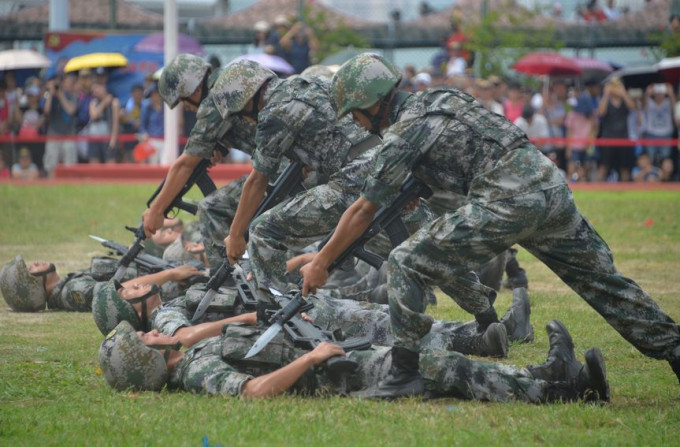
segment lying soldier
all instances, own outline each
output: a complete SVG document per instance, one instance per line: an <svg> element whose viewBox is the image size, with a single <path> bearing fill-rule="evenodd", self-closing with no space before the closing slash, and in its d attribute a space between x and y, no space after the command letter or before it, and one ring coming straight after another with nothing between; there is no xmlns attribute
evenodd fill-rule
<svg viewBox="0 0 680 447"><path fill-rule="evenodd" d="M309 395L350 394L361 397L364 391L373 389L387 374L390 364L390 348L378 346L346 353L339 346L323 342L311 351L300 350L281 333L251 360L242 358L262 332L256 328L228 324L224 329L224 335L204 340L185 352L180 352L177 338L153 332L145 334L137 331L125 320L109 333L99 349L99 361L104 376L109 385L118 390L159 390L163 387L213 395L242 396L246 398L271 397L287 392ZM517 401L536 403L579 400L609 402L610 396L604 360L598 347L585 352L585 366L575 359L572 340L566 328L557 320L546 325L551 344L546 363L525 368L472 360L456 352L426 349L421 352L421 368L428 397L452 397L496 402ZM331 357L345 355L359 366L350 376L332 374L322 365Z"/></svg>
<svg viewBox="0 0 680 447"><path fill-rule="evenodd" d="M54 264L44 261L35 261L27 266L22 256L18 255L14 260L6 264L0 272L0 290L5 300L12 310L19 312L36 312L49 309L84 312L90 312L95 286L100 282L109 280L116 271L116 261L110 258L96 257L92 259L90 268L76 271L62 278L57 272ZM193 276L202 274L196 268L189 266L181 266L145 276L136 277L136 269L128 268L126 285L131 287L136 284L149 283L161 287L168 292L174 291L174 297L181 290L176 285Z"/></svg>

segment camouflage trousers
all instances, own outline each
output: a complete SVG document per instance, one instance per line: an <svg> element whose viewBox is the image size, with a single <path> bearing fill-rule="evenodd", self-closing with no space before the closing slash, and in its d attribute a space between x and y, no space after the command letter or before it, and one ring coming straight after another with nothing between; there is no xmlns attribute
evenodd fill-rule
<svg viewBox="0 0 680 447"><path fill-rule="evenodd" d="M616 270L609 247L575 206L570 189L565 185L542 191L491 202L473 200L457 210L445 214L392 251L388 261L388 291L392 329L396 345L412 350L418 349L420 338L430 330L432 319L423 313L425 309L423 287L435 284L445 290L459 281L462 276L516 243L521 245L545 264L576 292L628 341L644 354L654 358L680 358L680 327L632 280L624 277ZM467 311L477 311L462 295L455 298Z"/></svg>
<svg viewBox="0 0 680 447"><path fill-rule="evenodd" d="M286 203L278 205L254 220L251 228L248 250L255 279L260 287L274 287L284 290L288 287L286 272L286 262L292 254L322 239L334 230L343 213L357 198L356 193L346 193L337 185L331 183L318 186L296 196ZM432 218L428 208L420 205L413 211L404 214L404 222L411 234ZM372 240L367 248L385 259L393 247L386 235L381 233Z"/></svg>
<svg viewBox="0 0 680 447"><path fill-rule="evenodd" d="M229 229L235 215L241 195L243 184L248 176L247 175L226 185L210 194L199 202L197 213L200 225L200 230L204 243L206 256L212 267L220 265L227 255L212 244L214 243L224 247L224 240L229 233Z"/></svg>

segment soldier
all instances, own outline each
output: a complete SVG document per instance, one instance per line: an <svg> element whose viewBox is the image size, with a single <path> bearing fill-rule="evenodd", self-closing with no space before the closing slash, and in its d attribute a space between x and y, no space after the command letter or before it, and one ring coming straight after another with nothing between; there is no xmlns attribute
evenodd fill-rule
<svg viewBox="0 0 680 447"><path fill-rule="evenodd" d="M159 83L160 94L169 107L173 108L182 103L184 108L197 113L197 122L192 130L184 150L170 168L160 193L150 208L146 210L142 216L147 237L153 234L163 226L163 212L186 182L202 158L211 160L213 164L221 161L222 156L215 146L233 147L251 154L253 149L254 126L236 116L227 121L222 113L223 106L217 96L222 84L218 83L221 72L213 70L209 63L199 57L188 54L180 54L164 68ZM198 215L205 244L206 256L212 265L220 265L221 256L209 241L222 242L227 232L238 202L245 177L221 188L211 194L199 203Z"/></svg>
<svg viewBox="0 0 680 447"><path fill-rule="evenodd" d="M69 311L90 312L95 286L100 282L109 280L116 271L116 261L110 258L93 258L90 268L76 271L62 278L57 272L54 264L43 261L36 261L27 266L22 256L18 255L15 260L6 264L0 273L0 289L6 302L16 312L37 312L46 309L56 309ZM169 283L178 282L201 273L193 267L182 266L153 274L136 278L136 269L128 269L125 284L130 285L145 282L152 282L168 291L180 289Z"/></svg>
<svg viewBox="0 0 680 447"><path fill-rule="evenodd" d="M298 348L281 333L254 358L244 359L245 354L260 334L260 329L231 324L225 327L223 336L206 339L184 353L180 351L177 338L153 333L148 334L138 333L128 322L121 322L104 340L99 351L99 360L103 375L109 385L118 390L158 390L165 387L199 393L250 398L272 397L290 391L307 395L350 394L361 397L371 394L371 390L388 371L390 348L377 346L367 350L357 350L346 353L337 345L323 342L310 352ZM598 348L592 348L585 352L585 366L576 360L570 335L559 322L553 321L547 327L550 338L550 350L545 364L523 368L471 360L454 351L423 350L423 369L429 397L452 397L496 402L519 401L538 403L581 400L608 402L610 398L604 360ZM321 367L328 358L340 355L355 361L358 367L354 373L335 374Z"/></svg>
<svg viewBox="0 0 680 447"><path fill-rule="evenodd" d="M376 168L367 180L361 196L344 214L331 240L301 272L304 276L303 293L313 291L324 283L329 263L367 228L379 206L389 203L409 173L435 188L467 196L464 206L448 212L392 251L388 260L388 291L393 335L395 339L390 374L381 385L378 394L387 397L423 393L424 387L419 370L418 342L430 329L432 318L424 314L423 287L436 284L445 290L463 274L517 243L541 260L582 297L626 339L645 355L668 361L680 380L680 328L635 282L622 276L616 269L608 246L576 208L569 188L553 164L534 147L521 130L505 119L487 111L471 97L454 89L437 89L415 94L395 92L401 75L394 65L380 56L363 54L351 59L334 75L331 92L339 117L351 113L354 119L373 132L385 133ZM461 302L468 310L481 311L470 307L463 296Z"/></svg>

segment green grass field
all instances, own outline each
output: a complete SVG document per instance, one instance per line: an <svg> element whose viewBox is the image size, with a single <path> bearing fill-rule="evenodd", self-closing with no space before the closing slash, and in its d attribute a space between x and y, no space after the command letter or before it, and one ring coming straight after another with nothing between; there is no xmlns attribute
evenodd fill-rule
<svg viewBox="0 0 680 447"><path fill-rule="evenodd" d="M12 313L0 300L0 445L116 445L224 446L243 445L377 446L386 445L508 445L531 444L566 445L677 445L680 438L680 388L667 363L646 358L629 345L558 278L526 252L520 251L520 261L529 274L536 342L526 345L513 345L506 363L521 365L543 362L549 345L543 326L551 319L560 318L572 332L579 358L590 346L599 346L605 355L612 391L612 403L604 407L579 404L532 405L468 402L451 399L431 401L368 402L344 398L306 399L288 396L257 402L174 393L121 393L112 391L98 373L97 350L102 339L89 314L50 312L31 314ZM0 184L0 263L5 263L21 252L27 260L44 259L54 261L61 273L87 266L91 256L105 253L102 246L86 237L93 234L129 244L133 237L122 225L136 225L152 185L13 186ZM576 192L577 204L613 249L619 271L639 282L676 321L680 319L680 197L677 192ZM436 318L449 319L470 319L447 298L439 296L440 306L428 309ZM504 312L512 296L504 290L497 301L499 312Z"/></svg>

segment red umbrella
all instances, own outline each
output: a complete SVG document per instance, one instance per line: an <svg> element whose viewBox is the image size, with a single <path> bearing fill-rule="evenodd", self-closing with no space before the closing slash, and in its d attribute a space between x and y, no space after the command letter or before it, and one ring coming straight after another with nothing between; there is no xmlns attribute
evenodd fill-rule
<svg viewBox="0 0 680 447"><path fill-rule="evenodd" d="M583 70L577 65L575 61L557 53L539 52L535 52L526 55L519 59L513 67L515 70L523 73L537 75L560 76L569 76L580 75Z"/></svg>

